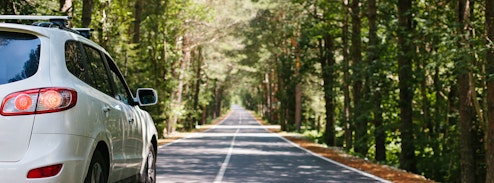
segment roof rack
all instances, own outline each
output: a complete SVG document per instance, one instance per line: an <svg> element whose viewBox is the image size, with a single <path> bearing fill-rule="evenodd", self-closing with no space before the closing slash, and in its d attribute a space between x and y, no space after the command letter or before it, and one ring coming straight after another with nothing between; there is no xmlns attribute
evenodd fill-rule
<svg viewBox="0 0 494 183"><path fill-rule="evenodd" d="M91 31L94 29L86 28L78 28L72 29L67 27L68 23L66 22L72 19L72 17L70 16L41 16L21 15L0 15L0 20L30 20L34 21L39 20L49 21L47 22L34 22L32 25L36 26L52 28L57 28L75 33L83 36L89 39L91 35Z"/></svg>
<svg viewBox="0 0 494 183"><path fill-rule="evenodd" d="M66 28L67 24L67 21L72 19L72 17L68 16L39 16L21 15L0 15L0 19L7 20L48 20L51 25L47 27L52 27L55 25L59 27L60 28ZM36 26L41 26L45 27L48 25L45 23L43 24L36 24Z"/></svg>
<svg viewBox="0 0 494 183"><path fill-rule="evenodd" d="M94 31L94 29L88 28L71 28L74 30L78 32L79 32L80 36L81 34L82 36L88 38L89 40L92 34L92 31Z"/></svg>

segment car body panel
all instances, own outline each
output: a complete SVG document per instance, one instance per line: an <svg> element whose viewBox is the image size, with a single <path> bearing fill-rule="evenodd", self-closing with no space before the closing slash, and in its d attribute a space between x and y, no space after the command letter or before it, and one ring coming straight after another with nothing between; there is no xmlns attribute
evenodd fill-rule
<svg viewBox="0 0 494 183"><path fill-rule="evenodd" d="M28 182L32 181L41 182L68 182L83 182L85 176L82 172L80 168L86 166L90 163L86 161L89 153L90 146L88 146L94 142L94 139L79 136L54 134L33 134L30 147L23 159L17 162L0 162L0 178L1 182ZM56 176L44 179L27 179L26 176L27 172L34 167L39 167L58 163L63 163L62 171Z"/></svg>
<svg viewBox="0 0 494 183"><path fill-rule="evenodd" d="M0 162L15 162L21 160L27 150L29 146L29 142L31 137L31 131L33 124L34 120L34 116L22 116L10 117L0 116L0 147L5 150L0 150Z"/></svg>

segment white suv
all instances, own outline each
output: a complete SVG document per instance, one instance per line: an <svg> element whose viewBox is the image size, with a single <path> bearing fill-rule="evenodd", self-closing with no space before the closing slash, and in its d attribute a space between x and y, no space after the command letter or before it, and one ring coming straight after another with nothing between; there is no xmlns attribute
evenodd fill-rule
<svg viewBox="0 0 494 183"><path fill-rule="evenodd" d="M156 173L157 133L153 120L148 113L140 109L140 106L157 104L157 95L154 89L145 88L137 89L136 98L132 95L122 75L110 56L103 48L83 36L77 31L65 27L66 21L71 17L27 16L13 16L1 15L0 22L23 22L34 19L48 21L27 25L12 23L0 23L0 182L65 182L115 182L119 181L136 182L155 182Z"/></svg>

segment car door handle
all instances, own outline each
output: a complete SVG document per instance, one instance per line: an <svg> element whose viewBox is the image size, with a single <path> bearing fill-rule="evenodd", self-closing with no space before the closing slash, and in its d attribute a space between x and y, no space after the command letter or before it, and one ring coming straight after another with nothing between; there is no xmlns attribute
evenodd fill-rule
<svg viewBox="0 0 494 183"><path fill-rule="evenodd" d="M108 106L104 106L102 109L104 113L105 111L105 113L110 111L112 109Z"/></svg>

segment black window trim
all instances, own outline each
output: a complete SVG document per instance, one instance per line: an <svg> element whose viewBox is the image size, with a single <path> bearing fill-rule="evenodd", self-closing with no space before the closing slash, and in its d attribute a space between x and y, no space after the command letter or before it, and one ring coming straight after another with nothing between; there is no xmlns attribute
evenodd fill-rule
<svg viewBox="0 0 494 183"><path fill-rule="evenodd" d="M111 93L113 94L115 93L115 89L112 83L109 73L109 68L105 58L104 58L102 53L99 49L94 47L89 44L87 44L80 42L81 43L81 47L83 51L84 58L84 62L87 62L88 58L88 56L85 48L83 47L86 46L92 49L96 50L102 59L101 61L102 61L104 66L106 78L107 81L109 81ZM103 91L99 90L100 89L94 88L99 91L108 95L108 94ZM93 68L91 67L89 67L91 71L92 72L93 72ZM112 98L113 96L110 95ZM94 87L92 85L93 89ZM89 69L88 70L89 72Z"/></svg>
<svg viewBox="0 0 494 183"><path fill-rule="evenodd" d="M111 77L111 72L115 72L115 73L124 86L126 92L127 92L129 104L127 104L133 106L137 105L134 101L132 92L130 92L130 89L127 83L120 70L116 64L109 55L100 51L102 55L103 54L104 55L103 58L108 68L107 71L108 72L107 74ZM113 94L116 95L118 91L116 84L117 83L114 83L113 79L110 79L111 84L112 86ZM116 70L113 71L111 67L112 67Z"/></svg>

